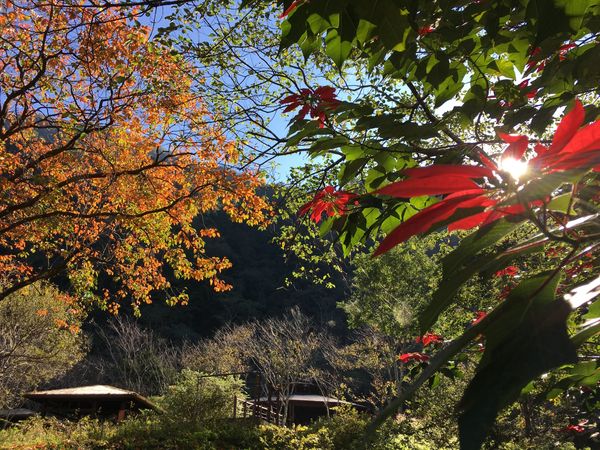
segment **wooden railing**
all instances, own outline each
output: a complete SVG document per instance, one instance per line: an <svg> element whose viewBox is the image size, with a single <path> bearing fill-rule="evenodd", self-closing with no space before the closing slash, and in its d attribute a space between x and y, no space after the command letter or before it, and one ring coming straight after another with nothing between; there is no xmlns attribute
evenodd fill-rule
<svg viewBox="0 0 600 450"><path fill-rule="evenodd" d="M275 404L265 406L260 404L257 400L251 401L234 397L233 418L247 418L251 417L270 423L278 425L284 425L284 420L283 415L278 412L278 409Z"/></svg>

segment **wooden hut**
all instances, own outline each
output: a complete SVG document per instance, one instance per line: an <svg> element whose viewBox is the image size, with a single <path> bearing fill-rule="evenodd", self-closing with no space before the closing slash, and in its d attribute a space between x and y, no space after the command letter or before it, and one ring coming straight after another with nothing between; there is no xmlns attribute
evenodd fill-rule
<svg viewBox="0 0 600 450"><path fill-rule="evenodd" d="M334 413L330 408L342 405L351 405L354 407L363 408L359 405L335 398L321 395L309 394L294 394L289 397L288 406L288 418L287 420L289 424L307 424L316 419L323 416ZM260 405L272 408L281 400L275 397L262 397L258 400Z"/></svg>
<svg viewBox="0 0 600 450"><path fill-rule="evenodd" d="M77 417L85 415L106 418L114 418L118 421L123 420L128 412L144 409L153 409L158 410L159 408L147 399L138 393L106 385L92 385L79 387L31 392L24 394L24 397L41 404L41 413L65 417Z"/></svg>

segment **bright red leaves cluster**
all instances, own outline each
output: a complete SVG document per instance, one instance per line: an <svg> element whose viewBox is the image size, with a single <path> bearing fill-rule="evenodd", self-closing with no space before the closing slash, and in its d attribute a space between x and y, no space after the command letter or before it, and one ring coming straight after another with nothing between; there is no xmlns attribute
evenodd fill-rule
<svg viewBox="0 0 600 450"><path fill-rule="evenodd" d="M427 333L421 337L417 337L416 340L417 343L422 343L424 347L428 347L428 346L433 344L434 345L441 344L443 343L443 339L441 335L431 333Z"/></svg>
<svg viewBox="0 0 600 450"><path fill-rule="evenodd" d="M379 255L415 235L427 232L437 225L446 224L449 230L469 229L488 224L507 216L523 216L527 207L540 206L544 199L534 199L526 205L521 204L515 196L505 196L507 190L486 186L485 179L514 184L514 174L508 173L507 162L521 161L529 145L528 136L513 136L500 133L499 137L509 144L501 156L499 166L481 154L482 166L452 165L439 165L413 168L403 171L407 178L380 189L374 193L393 197L408 198L425 195L447 195L444 199L422 210L395 228L381 243L374 255ZM574 108L561 120L550 148L537 144L534 149L536 154L527 164L532 177L560 171L600 169L600 120L582 128L585 112L580 102L576 100Z"/></svg>
<svg viewBox="0 0 600 450"><path fill-rule="evenodd" d="M335 94L335 88L328 86L322 86L313 90L308 88L301 89L299 93L291 94L279 102L283 105L287 105L283 112L286 113L301 107L301 108L294 120L302 120L310 113L311 118L317 118L322 129L325 125L326 117L326 111L335 109L340 103Z"/></svg>
<svg viewBox="0 0 600 450"><path fill-rule="evenodd" d="M317 193L313 199L302 206L299 210L298 214L302 216L310 212L310 219L317 223L322 219L323 213L330 217L343 214L347 212L347 203L358 195L344 191L336 191L333 186L328 186Z"/></svg>
<svg viewBox="0 0 600 450"><path fill-rule="evenodd" d="M399 361L403 363L404 364L406 364L412 361L422 362L426 362L429 361L429 356L416 352L412 352L414 353L405 353L398 356Z"/></svg>
<svg viewBox="0 0 600 450"><path fill-rule="evenodd" d="M538 89L531 89L529 86L530 79L525 79L519 83L518 87L523 91L523 95L529 99L535 98L538 92Z"/></svg>
<svg viewBox="0 0 600 450"><path fill-rule="evenodd" d="M585 429L583 426L579 425L575 425L571 424L572 425L568 425L565 429L566 431L571 432L578 433L576 434L582 433L586 430Z"/></svg>
<svg viewBox="0 0 600 450"><path fill-rule="evenodd" d="M519 269L515 266L510 265L512 266L507 266L506 268L496 272L494 276L499 277L505 276L512 277L516 275L519 271Z"/></svg>

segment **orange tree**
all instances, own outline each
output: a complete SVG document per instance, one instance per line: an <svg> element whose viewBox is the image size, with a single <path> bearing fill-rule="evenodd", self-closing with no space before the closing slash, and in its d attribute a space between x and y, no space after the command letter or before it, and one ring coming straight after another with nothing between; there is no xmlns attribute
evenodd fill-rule
<svg viewBox="0 0 600 450"><path fill-rule="evenodd" d="M332 155L336 162L328 167L329 173L337 169L339 187L325 186L299 212L321 223L322 234L334 229L343 247L386 234L375 253L381 254L411 237L439 229L472 230L444 260L441 284L418 318L423 335L456 300L455 293L474 275L515 274L515 262L545 253L549 266L523 265L515 282L487 315L482 313L462 335L440 347L433 356L416 353L399 356L420 363L421 373L374 421L374 427L397 410L414 391L461 352L484 336L486 346L475 375L458 406L461 448L472 449L481 447L499 411L513 402L531 381L560 366L565 374L560 389L575 385L597 390L600 373L597 360L600 325L598 263L600 244L599 208L600 128L598 104L600 8L599 1L471 0L281 1L282 48L297 44L307 56L326 54L341 70L348 69L354 78L366 77L370 82L362 86L363 97L354 102L341 101L332 88L305 88L281 100L282 109L300 111L291 123L287 148L304 150L313 156ZM570 426L569 430L592 437L599 424L591 420ZM522 241L511 245L517 235Z"/></svg>
<svg viewBox="0 0 600 450"><path fill-rule="evenodd" d="M115 309L122 300L129 299L135 307L150 301L154 291L165 291L169 302L186 301L185 293L168 291L167 269L182 279L208 280L217 291L229 288L218 276L230 263L223 257L205 255L205 239L218 236L218 231L208 227L195 227L192 223L197 216L220 208L234 220L263 226L269 213L266 203L255 192L262 183L261 175L250 166L242 170L235 167L240 154L218 126L201 99L194 95L193 83L201 82L201 77L179 57L150 39L150 31L136 20L136 8L123 11L112 8L86 8L82 2L7 2L0 9L0 190L0 263L2 298L40 279L47 279L65 271L77 293Z"/></svg>

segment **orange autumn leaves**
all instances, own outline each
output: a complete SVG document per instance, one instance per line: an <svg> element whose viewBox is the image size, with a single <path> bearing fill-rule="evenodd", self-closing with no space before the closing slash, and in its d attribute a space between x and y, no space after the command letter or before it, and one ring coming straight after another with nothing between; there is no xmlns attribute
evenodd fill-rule
<svg viewBox="0 0 600 450"><path fill-rule="evenodd" d="M200 228L192 221L202 214L222 208L233 220L254 225L265 225L270 213L267 203L255 193L264 180L255 169L237 169L238 151L226 137L194 89L193 69L178 57L149 40L149 30L136 25L117 11L55 6L44 1L26 9L9 0L0 12L3 39L0 45L0 124L0 246L6 250L0 259L4 295L37 279L52 276L66 268L75 289L106 304L127 299L135 305L150 301L155 291L171 288L164 271L168 265L178 278L208 280L217 291L229 288L218 275L231 265L225 258L205 255L205 239L218 236L217 230ZM98 289L98 280L111 279L115 289L108 291ZM48 264L42 268L31 263L31 256L46 257ZM185 301L187 297L173 293L170 302Z"/></svg>

